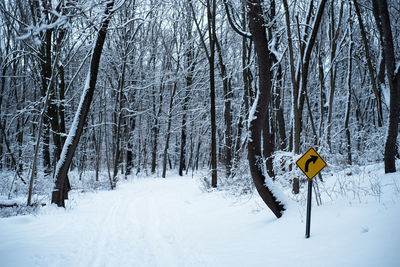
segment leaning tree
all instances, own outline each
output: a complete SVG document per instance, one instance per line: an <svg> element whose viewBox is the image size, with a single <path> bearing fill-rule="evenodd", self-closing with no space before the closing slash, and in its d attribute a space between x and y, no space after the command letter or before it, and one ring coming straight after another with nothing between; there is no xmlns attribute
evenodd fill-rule
<svg viewBox="0 0 400 267"><path fill-rule="evenodd" d="M85 122L88 114L93 97L94 92L97 79L100 60L107 32L107 30L112 12L111 12L114 5L114 1L109 1L106 6L104 17L98 32L96 41L95 41L91 58L91 62L79 105L77 110L66 141L63 147L60 159L58 161L55 174L56 180L54 189L52 193L52 202L60 206L65 207L64 199L68 199L68 193L70 189L70 186L67 174L84 127Z"/></svg>
<svg viewBox="0 0 400 267"><path fill-rule="evenodd" d="M272 155L274 151L274 144L269 123L270 114L271 92L272 90L270 52L268 46L268 40L266 32L266 22L264 18L263 0L247 0L249 27L250 32L248 33L238 28L234 23L230 16L230 7L228 2L224 2L230 24L235 31L241 35L252 39L257 57L258 77L258 84L257 95L250 113L249 114L249 129L250 135L248 141L248 159L252 178L255 186L258 192L265 203L271 210L277 218L280 218L285 208L283 204L274 193L267 185L269 177L274 177L272 162ZM266 164L264 166L264 160L266 160Z"/></svg>

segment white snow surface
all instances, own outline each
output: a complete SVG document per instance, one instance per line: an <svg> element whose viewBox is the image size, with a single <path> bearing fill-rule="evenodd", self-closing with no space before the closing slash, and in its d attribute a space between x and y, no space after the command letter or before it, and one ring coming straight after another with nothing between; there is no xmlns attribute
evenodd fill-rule
<svg viewBox="0 0 400 267"><path fill-rule="evenodd" d="M313 201L310 239L305 239L305 208L293 200L281 219L276 219L257 195L245 200L235 198L223 191L204 192L200 190L199 179L186 177L180 178L173 175L169 178L136 178L119 185L116 190L85 193L74 192L67 203L67 209L50 206L44 208L36 215L27 215L0 219L0 266L11 266L230 266L387 266L400 266L400 233L399 229L400 215L399 192L387 186L400 178L398 174L383 175L383 171L379 169L383 195L377 200L338 199L317 207Z"/></svg>

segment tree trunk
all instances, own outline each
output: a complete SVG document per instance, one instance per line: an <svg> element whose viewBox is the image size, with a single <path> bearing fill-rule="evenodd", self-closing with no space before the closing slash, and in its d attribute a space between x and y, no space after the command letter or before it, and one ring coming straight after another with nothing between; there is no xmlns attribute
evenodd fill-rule
<svg viewBox="0 0 400 267"><path fill-rule="evenodd" d="M396 67L396 61L389 13L386 0L372 0L373 10L377 25L378 30L381 36L382 43L382 47L385 57L386 73L390 89L390 102L389 123L384 155L385 169L385 173L389 173L396 172L395 158L398 153L397 137L398 133L400 102L400 69Z"/></svg>
<svg viewBox="0 0 400 267"><path fill-rule="evenodd" d="M347 83L347 87L348 91L347 100L346 110L345 121L345 125L344 125L347 142L347 162L350 166L352 163L351 142L351 138L349 126L349 122L351 107L351 98L352 94L351 93L352 61L353 44L352 37L352 30L351 23L348 24L349 34L349 39L348 58L348 62ZM351 8L349 8L349 18L351 18Z"/></svg>
<svg viewBox="0 0 400 267"><path fill-rule="evenodd" d="M294 65L294 56L292 39L288 6L287 1L285 0L283 2L285 12L286 26L287 30L290 66L292 89L292 101L293 123L291 131L290 141L289 147L292 148L294 153L299 154L300 152L300 135L302 127L302 118L303 106L305 98L305 94L304 93L306 89L308 80L308 68L309 70L311 52L315 43L318 29L321 22L326 0L321 0L318 10L311 29L311 33L308 37L307 30L304 37L309 39L300 43L300 57L299 64L296 71ZM311 0L309 10L306 20L306 24L309 24L313 3ZM300 77L301 79L301 85L300 82Z"/></svg>
<svg viewBox="0 0 400 267"><path fill-rule="evenodd" d="M242 53L241 58L242 68L243 90L243 96L241 109L237 126L237 133L235 142L234 157L234 163L233 170L235 170L239 165L242 148L244 149L244 142L242 146L242 131L243 127L247 126L247 123L243 123L246 119L249 109L249 91L251 87L249 64L251 57L251 44L249 47L247 39L249 38L242 36ZM245 29L247 24L246 19L245 9L247 9L243 3L242 8L243 17L242 24L242 28ZM247 128L245 130L247 133Z"/></svg>
<svg viewBox="0 0 400 267"><path fill-rule="evenodd" d="M231 85L231 78L227 75L226 65L224 64L221 47L216 37L215 43L216 41L216 48L217 48L221 77L223 81L224 103L224 110L225 132L224 134L225 138L224 154L225 158L226 178L230 177L231 173L232 161L232 130L231 107L231 103L233 96Z"/></svg>
<svg viewBox="0 0 400 267"><path fill-rule="evenodd" d="M115 188L116 187L118 171L120 163L121 151L121 136L122 112L123 105L122 103L122 99L123 91L125 83L126 59L126 58L125 58L121 68L121 75L118 86L119 86L115 114L116 112L116 120L115 146L116 144L115 151L114 159L113 172L112 185L111 189Z"/></svg>
<svg viewBox="0 0 400 267"><path fill-rule="evenodd" d="M210 92L210 97L211 133L211 173L212 177L211 184L212 187L217 187L217 155L216 132L216 118L215 95L215 53L216 31L216 0L211 0L207 0L207 9L208 27L209 41L210 51L209 58Z"/></svg>
<svg viewBox="0 0 400 267"><path fill-rule="evenodd" d="M282 214L285 209L283 204L279 201L273 193L266 185L266 179L268 179L263 171L264 167L262 162L263 156L268 158L272 156L274 148L272 147L271 136L269 132L269 108L271 96L271 87L270 62L268 44L265 28L265 23L263 16L262 4L260 0L250 0L248 3L250 24L249 25L253 40L258 61L259 82L259 86L256 99L253 107L255 107L254 113L249 115L249 124L250 136L248 144L248 158L252 177L257 190L264 201L278 219Z"/></svg>
<svg viewBox="0 0 400 267"><path fill-rule="evenodd" d="M330 89L328 109L327 126L327 143L330 150L332 151L331 140L332 119L332 115L334 107L333 102L334 104L334 98L336 87L336 77L337 69L336 58L337 42L339 31L340 30L343 11L343 6L344 2L342 1L340 6L339 17L337 27L335 30L335 21L336 19L334 14L335 6L334 1L331 2L330 17L329 29L330 53L330 66L331 64L330 73Z"/></svg>
<svg viewBox="0 0 400 267"><path fill-rule="evenodd" d="M320 85L320 111L320 121L319 125L318 136L321 137L322 135L323 128L324 124L324 118L325 108L324 106L326 98L325 92L325 88L324 84L325 78L323 67L321 52L321 49L319 49L318 56L318 77ZM321 143L321 140L319 140L319 143Z"/></svg>
<svg viewBox="0 0 400 267"><path fill-rule="evenodd" d="M6 75L9 64L8 63L8 58L3 59L2 57L2 70L0 80L1 84L0 91L0 124L3 124L3 113L2 108L4 92L5 87L6 83ZM0 134L0 167L2 170L3 166L3 159L4 155L3 150L3 140L5 136L4 134L3 136L3 131L1 131ZM5 54L8 54L9 52L11 40L9 37L7 43L5 50Z"/></svg>
<svg viewBox="0 0 400 267"><path fill-rule="evenodd" d="M135 130L136 124L136 115L129 119L130 126L130 128L128 131L127 149L126 160L126 168L125 177L126 177L131 174L131 171L133 167L133 146L132 141L130 137L131 133Z"/></svg>
<svg viewBox="0 0 400 267"><path fill-rule="evenodd" d="M127 176L131 174L131 171L134 165L133 151L134 149L132 137L134 131L136 127L136 121L137 115L133 114L132 118L128 118L129 126L128 132L127 135L127 142L126 161L126 165L125 178L126 180ZM134 90L133 93L131 102L135 104L136 98L136 90Z"/></svg>
<svg viewBox="0 0 400 267"><path fill-rule="evenodd" d="M44 129L43 134L43 165L45 174L48 175L51 169L50 146L50 123L49 116L51 119L51 112L50 108L51 104L51 100L54 94L53 89L54 91L53 83L50 81L52 73L51 50L52 30L50 29L44 32L43 40L40 53L41 63L42 89L41 91L42 97L46 97L47 90L50 90L50 94L49 97L50 101L47 106L48 109L43 119L43 125Z"/></svg>
<svg viewBox="0 0 400 267"><path fill-rule="evenodd" d="M31 177L30 177L28 193L27 205L30 206L31 204L32 195L33 191L33 184L35 179L37 175L37 160L40 143L40 139L42 134L43 127L45 122L45 112L47 109L49 103L50 97L50 89L48 89L46 94L45 97L45 101L42 110L40 114L38 129L38 130L35 143L32 165ZM68 184L69 186L69 181Z"/></svg>
<svg viewBox="0 0 400 267"><path fill-rule="evenodd" d="M356 0L353 0L354 5L355 9L361 34L363 44L365 51L365 53L367 64L370 80L372 86L373 92L375 95L377 102L377 121L378 127L382 127L383 121L382 101L381 96L381 88L377 82L375 78L375 72L374 72L372 64L369 50L368 41L366 37L366 33L363 22L362 20L360 11L359 6ZM378 64L380 65L379 70L379 72L384 65L385 64ZM383 68L382 73L383 75L384 70Z"/></svg>
<svg viewBox="0 0 400 267"><path fill-rule="evenodd" d="M210 89L209 93L210 99L210 108L211 140L211 156L210 160L211 166L211 187L217 187L217 160L216 125L215 90L215 62L216 28L215 22L216 20L216 0L207 0L206 3L207 23L208 22L207 26L209 46L209 52L208 50L205 41L204 35L203 35L198 22L195 16L195 12L193 6L192 1L189 1L189 4L192 11L194 21L198 32L200 36L200 40L207 57L209 65L209 81Z"/></svg>
<svg viewBox="0 0 400 267"><path fill-rule="evenodd" d="M277 64L275 74L275 81L273 85L273 106L272 110L274 110L275 116L274 115L275 120L274 124L275 126L273 131L275 138L274 143L278 143L280 150L286 149L286 133L285 126L284 113L283 106L281 102L281 89L283 86L282 64L278 60L276 53L270 52L271 60L271 64L273 65ZM270 9L270 17L271 21L276 20L276 4L274 0L271 0ZM272 38L276 31L276 24L274 24L268 28L269 39ZM274 51L279 51L278 43L279 42L275 42L273 47Z"/></svg>
<svg viewBox="0 0 400 267"><path fill-rule="evenodd" d="M163 155L163 163L162 178L166 178L167 160L168 150L169 146L169 142L171 134L172 113L173 104L177 86L177 84L178 83L174 82L172 90L170 97L169 107L168 112L168 116L167 129L165 145Z"/></svg>
<svg viewBox="0 0 400 267"><path fill-rule="evenodd" d="M95 88L101 55L107 32L108 25L110 21L110 13L115 1L108 1L106 7L104 16L96 41L93 51L88 75L79 106L75 115L73 123L69 132L68 137L62 151L61 157L57 164L55 175L56 178L55 187L52 194L52 203L56 204L60 207L65 207L64 199L68 199L68 192L70 188L69 182L67 176L68 170L72 160L81 135L82 133L86 118L89 111Z"/></svg>
<svg viewBox="0 0 400 267"><path fill-rule="evenodd" d="M93 146L95 153L95 181L99 181L100 159L101 161L101 127L99 127L99 136L96 135L96 129L94 126L93 131L92 138ZM95 125L94 117L93 113L91 118L92 122L92 125Z"/></svg>
<svg viewBox="0 0 400 267"><path fill-rule="evenodd" d="M179 171L178 169L179 176L183 176L183 172L185 168L186 164L185 165L186 151L186 131L187 133L186 120L187 112L188 106L187 108L189 98L188 93L189 95L189 89L192 85L192 78L190 73L186 78L186 90L184 90L184 94L185 94L183 102L182 113L181 135L180 149L179 164ZM188 55L188 61L189 59L190 55L189 57Z"/></svg>

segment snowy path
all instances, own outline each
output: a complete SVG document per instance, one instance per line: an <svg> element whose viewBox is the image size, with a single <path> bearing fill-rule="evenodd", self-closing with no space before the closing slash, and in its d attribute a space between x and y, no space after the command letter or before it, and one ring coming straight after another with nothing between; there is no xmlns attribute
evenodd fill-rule
<svg viewBox="0 0 400 267"><path fill-rule="evenodd" d="M75 196L74 208L65 210L52 207L45 208L39 216L24 216L0 219L0 266L396 266L400 260L398 252L400 245L398 205L387 209L379 206L373 209L361 205L355 218L354 208L348 207L341 209L334 207L316 208L313 215L311 235L309 240L304 239L304 224L301 212L294 210L288 213L280 220L276 220L271 213L258 204L254 199L248 202L235 203L233 199L224 198L222 192L202 193L195 182L191 178L175 179L139 179L131 183L122 184L117 190Z"/></svg>

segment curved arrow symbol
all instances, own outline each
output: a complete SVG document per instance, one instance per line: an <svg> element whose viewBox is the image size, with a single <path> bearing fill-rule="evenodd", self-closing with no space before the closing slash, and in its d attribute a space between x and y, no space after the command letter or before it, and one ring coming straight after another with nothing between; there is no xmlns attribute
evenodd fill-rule
<svg viewBox="0 0 400 267"><path fill-rule="evenodd" d="M318 156L312 155L310 155L310 159L307 160L305 164L305 172L308 172L309 170L309 165L312 161L315 165L315 163L318 158Z"/></svg>

